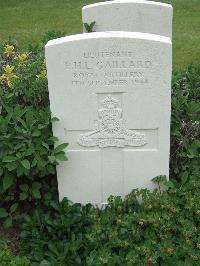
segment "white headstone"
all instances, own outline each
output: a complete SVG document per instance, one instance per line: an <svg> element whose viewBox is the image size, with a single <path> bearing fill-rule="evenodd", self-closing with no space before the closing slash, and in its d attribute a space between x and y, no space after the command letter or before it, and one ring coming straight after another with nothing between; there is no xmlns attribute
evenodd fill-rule
<svg viewBox="0 0 200 266"><path fill-rule="evenodd" d="M63 142L68 142L69 146L66 150L69 160L57 166L57 174L60 199L67 197L74 202L99 204L104 203L110 195L125 195L135 188L153 188L151 179L159 174L168 176L169 168L170 128L171 71L171 40L166 37L142 33L120 32L108 32L106 33L88 33L71 36L49 41L46 47L46 55L50 104L52 115L57 117L61 120L53 125L53 133Z"/></svg>
<svg viewBox="0 0 200 266"><path fill-rule="evenodd" d="M89 24L95 20L94 30L98 32L101 31L122 31L139 32L155 34L166 36L172 38L172 6L168 4L161 3L152 1L138 0L118 0L112 1L102 2L85 6L82 10L82 17L83 23L87 23ZM84 29L85 32L85 26Z"/></svg>

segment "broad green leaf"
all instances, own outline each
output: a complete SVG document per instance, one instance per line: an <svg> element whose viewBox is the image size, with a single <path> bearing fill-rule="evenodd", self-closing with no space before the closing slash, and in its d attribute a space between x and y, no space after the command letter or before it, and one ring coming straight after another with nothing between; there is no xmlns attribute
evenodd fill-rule
<svg viewBox="0 0 200 266"><path fill-rule="evenodd" d="M30 187L26 184L23 184L19 186L20 190L22 190L24 192L28 192L29 188Z"/></svg>
<svg viewBox="0 0 200 266"><path fill-rule="evenodd" d="M60 121L57 117L53 117L52 119L51 117L51 122L55 122Z"/></svg>
<svg viewBox="0 0 200 266"><path fill-rule="evenodd" d="M33 154L34 152L34 151L33 147L30 147L26 150L25 155L25 156L29 156Z"/></svg>
<svg viewBox="0 0 200 266"><path fill-rule="evenodd" d="M12 205L11 204L10 211L11 214L15 212L18 206L18 204L16 203Z"/></svg>
<svg viewBox="0 0 200 266"><path fill-rule="evenodd" d="M38 189L36 190L41 189L41 185L42 187L41 183L37 182L33 182L32 187L32 189Z"/></svg>
<svg viewBox="0 0 200 266"><path fill-rule="evenodd" d="M33 191L32 189L32 194L35 199L40 199L41 198L41 194L39 190L35 189Z"/></svg>
<svg viewBox="0 0 200 266"><path fill-rule="evenodd" d="M23 174L24 167L23 167L20 165L18 165L17 170L17 177L21 177Z"/></svg>
<svg viewBox="0 0 200 266"><path fill-rule="evenodd" d="M188 154L187 157L191 159L196 157L196 155L194 154Z"/></svg>
<svg viewBox="0 0 200 266"><path fill-rule="evenodd" d="M7 162L7 163L16 161L18 159L14 156L5 156L2 161L3 162Z"/></svg>
<svg viewBox="0 0 200 266"><path fill-rule="evenodd" d="M34 182L32 185L32 194L34 198L39 199L41 198L41 195L39 189L40 191L41 185L39 182Z"/></svg>
<svg viewBox="0 0 200 266"><path fill-rule="evenodd" d="M14 97L14 93L8 93L7 96L8 99L12 97L13 95Z"/></svg>
<svg viewBox="0 0 200 266"><path fill-rule="evenodd" d="M55 174L55 167L52 165L48 164L46 170L47 168L47 171L51 174Z"/></svg>
<svg viewBox="0 0 200 266"><path fill-rule="evenodd" d="M50 200L52 197L52 193L48 192L46 194L45 192L44 199L46 200Z"/></svg>
<svg viewBox="0 0 200 266"><path fill-rule="evenodd" d="M44 127L45 129L45 124L39 124L38 127L39 130L43 129Z"/></svg>
<svg viewBox="0 0 200 266"><path fill-rule="evenodd" d="M57 211L61 210L60 209L59 203L55 201L51 201L50 204L50 206L56 210Z"/></svg>
<svg viewBox="0 0 200 266"><path fill-rule="evenodd" d="M6 190L11 186L13 185L14 181L14 179L12 175L6 175L3 180L3 189Z"/></svg>
<svg viewBox="0 0 200 266"><path fill-rule="evenodd" d="M41 262L39 266L51 266L50 262L46 261L48 260L45 260L41 261Z"/></svg>
<svg viewBox="0 0 200 266"><path fill-rule="evenodd" d="M12 225L12 217L10 216L7 218L6 219L3 224L3 227L7 229L11 227Z"/></svg>
<svg viewBox="0 0 200 266"><path fill-rule="evenodd" d="M54 142L58 141L59 139L57 137L53 136L51 137L47 140Z"/></svg>
<svg viewBox="0 0 200 266"><path fill-rule="evenodd" d="M55 155L56 159L56 160L63 161L67 161L68 159L65 154L61 153Z"/></svg>
<svg viewBox="0 0 200 266"><path fill-rule="evenodd" d="M31 164L32 167L35 167L37 165L37 161L36 158L34 158Z"/></svg>
<svg viewBox="0 0 200 266"><path fill-rule="evenodd" d="M48 156L49 161L52 163L54 163L56 159L56 157L54 156Z"/></svg>
<svg viewBox="0 0 200 266"><path fill-rule="evenodd" d="M170 181L165 181L164 184L167 188L174 188L174 183Z"/></svg>
<svg viewBox="0 0 200 266"><path fill-rule="evenodd" d="M17 162L15 161L11 162L10 162L6 164L6 168L10 171L12 171L17 168Z"/></svg>
<svg viewBox="0 0 200 266"><path fill-rule="evenodd" d="M25 169L30 170L30 162L26 159L24 160L22 160L21 163L22 165Z"/></svg>
<svg viewBox="0 0 200 266"><path fill-rule="evenodd" d="M41 135L41 133L38 129L36 130L32 133L32 136L36 137Z"/></svg>
<svg viewBox="0 0 200 266"><path fill-rule="evenodd" d="M42 146L46 148L48 150L49 149L49 145L44 142L42 142Z"/></svg>
<svg viewBox="0 0 200 266"><path fill-rule="evenodd" d="M94 30L93 29L96 22L94 21L89 24L87 23L83 23L85 28L88 33L94 32Z"/></svg>
<svg viewBox="0 0 200 266"><path fill-rule="evenodd" d="M24 200L28 198L28 193L27 192L23 192L21 193L20 194L20 200Z"/></svg>
<svg viewBox="0 0 200 266"><path fill-rule="evenodd" d="M6 209L2 208L0 208L0 218L4 218L8 216L8 211L7 213Z"/></svg>
<svg viewBox="0 0 200 266"><path fill-rule="evenodd" d="M54 149L54 154L56 154L64 150L68 145L68 143L64 143L59 145Z"/></svg>

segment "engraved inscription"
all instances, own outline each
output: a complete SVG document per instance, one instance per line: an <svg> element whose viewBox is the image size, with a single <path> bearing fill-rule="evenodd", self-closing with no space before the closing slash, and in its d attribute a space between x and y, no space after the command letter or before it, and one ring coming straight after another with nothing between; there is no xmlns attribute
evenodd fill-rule
<svg viewBox="0 0 200 266"><path fill-rule="evenodd" d="M135 59L135 51L110 51L108 50L106 51L83 52L82 57L77 60L76 59L64 62L65 67L66 71L70 72L71 76L71 82L72 86L87 86L91 87L100 86L112 86L123 87L129 85L141 85L149 83L149 79L148 70L152 68L152 62L149 58L143 59Z"/></svg>
<svg viewBox="0 0 200 266"><path fill-rule="evenodd" d="M126 69L145 68L149 68L151 65L151 61L140 61L126 60L128 61L122 60L112 60L100 61L96 60L98 61L89 61L91 62L85 61L77 61L69 62L71 61L66 61L65 64L66 69L81 70L88 70L95 69L99 70L104 69L106 70L111 69Z"/></svg>
<svg viewBox="0 0 200 266"><path fill-rule="evenodd" d="M95 124L95 130L79 136L78 144L82 146L89 147L99 146L100 148L111 147L137 146L144 146L147 142L145 135L134 131L135 130L130 130L126 129L125 121L123 118L123 112L121 108L119 108L119 102L117 99L113 98L109 94L101 103L103 108L98 109L98 115L99 119Z"/></svg>

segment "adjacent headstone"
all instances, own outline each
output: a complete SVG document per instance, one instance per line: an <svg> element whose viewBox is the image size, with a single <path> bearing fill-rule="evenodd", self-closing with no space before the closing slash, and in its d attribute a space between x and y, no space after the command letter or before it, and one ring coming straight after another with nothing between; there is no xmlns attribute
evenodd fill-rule
<svg viewBox="0 0 200 266"><path fill-rule="evenodd" d="M166 36L172 38L172 5L157 2L141 0L118 0L112 1L102 2L85 6L82 10L82 17L83 23L87 23L89 24L95 20L94 30L98 32L102 31L122 31L139 32L148 33ZM85 26L84 29L85 32Z"/></svg>
<svg viewBox="0 0 200 266"><path fill-rule="evenodd" d="M61 121L53 124L53 134L59 138L61 143L68 142L69 146L66 150L69 160L57 166L57 174L60 199L67 197L74 202L100 204L104 203L110 195L125 195L135 188L153 188L151 179L158 175L169 175L170 120L171 78L171 39L166 37L142 33L120 32L88 33L71 36L49 41L46 47L46 56L50 104L52 115L58 117Z"/></svg>

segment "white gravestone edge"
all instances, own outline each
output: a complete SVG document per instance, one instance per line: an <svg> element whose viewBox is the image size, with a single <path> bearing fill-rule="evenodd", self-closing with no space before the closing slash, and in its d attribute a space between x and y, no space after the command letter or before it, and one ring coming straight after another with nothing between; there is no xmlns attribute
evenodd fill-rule
<svg viewBox="0 0 200 266"><path fill-rule="evenodd" d="M140 4L155 5L171 8L172 10L172 6L170 4L158 2L153 1L139 0L114 0L116 1L111 1L101 2L93 4L88 5L83 7L83 10L88 9L92 7L95 7L107 5L119 4L134 3Z"/></svg>
<svg viewBox="0 0 200 266"><path fill-rule="evenodd" d="M52 46L65 43L65 42L76 41L87 39L95 39L100 37L103 38L124 38L132 38L144 40L148 40L166 43L171 44L171 39L168 37L163 36L159 35L146 33L132 32L112 31L108 32L98 32L79 34L73 35L59 38L48 41L48 42L45 47L47 49Z"/></svg>
<svg viewBox="0 0 200 266"><path fill-rule="evenodd" d="M97 32L112 31L119 31L138 32L154 34L165 36L172 38L172 24L173 8L171 5L163 3L151 1L127 0L122 1L120 0L110 1L87 5L82 8L82 21L89 24L94 21L95 23L93 31ZM85 26L83 24L83 31L86 32Z"/></svg>

